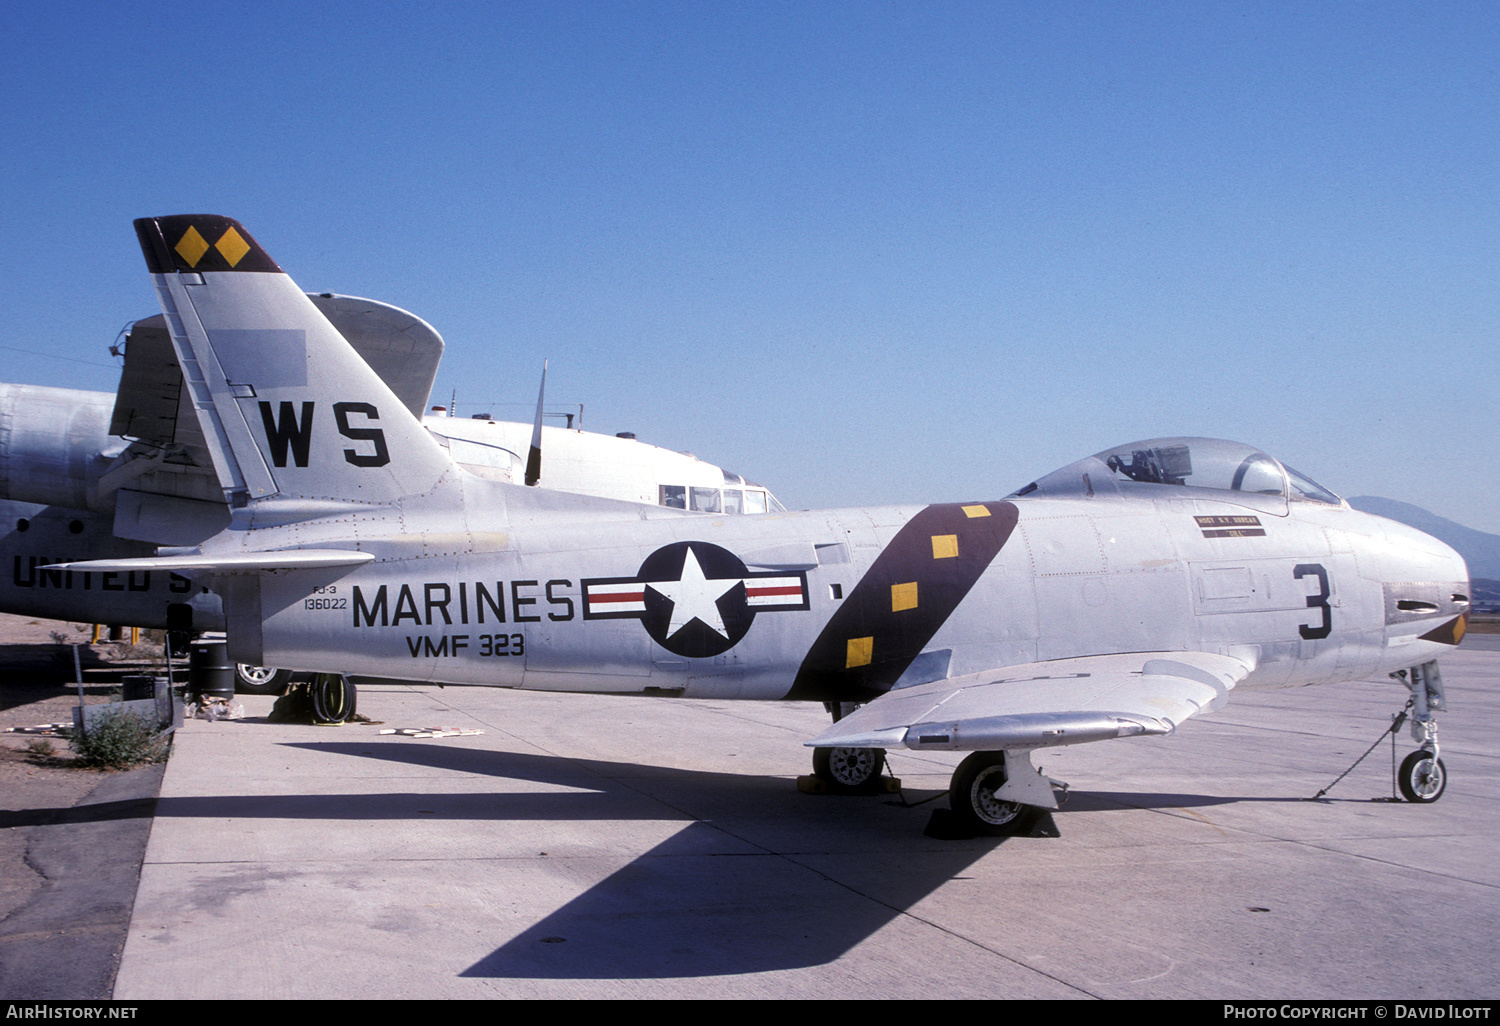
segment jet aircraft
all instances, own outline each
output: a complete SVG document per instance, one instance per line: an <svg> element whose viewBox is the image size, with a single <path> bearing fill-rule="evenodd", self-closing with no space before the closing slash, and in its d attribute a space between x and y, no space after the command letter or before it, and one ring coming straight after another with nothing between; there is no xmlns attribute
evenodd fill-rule
<svg viewBox="0 0 1500 1026"><path fill-rule="evenodd" d="M148 556L60 564L61 571L178 573L223 595L233 659L325 673L545 690L825 702L836 721L810 740L831 780L854 789L869 781L889 748L970 752L954 773L949 797L954 816L977 832L1017 832L1056 801L1051 783L1030 762L1035 749L1168 733L1239 688L1327 683L1394 673L1411 689L1418 749L1403 766L1402 787L1413 800L1435 800L1445 783L1432 713L1443 705L1436 659L1461 639L1468 611L1467 568L1453 549L1409 527L1355 511L1332 493L1250 445L1199 438L1155 439L1105 450L1002 498L920 506L719 517L519 487L465 472L242 226L227 217L188 214L134 222L229 522L213 535ZM150 522L174 500L141 491L138 516ZM285 443L287 418L299 424L300 444Z"/></svg>

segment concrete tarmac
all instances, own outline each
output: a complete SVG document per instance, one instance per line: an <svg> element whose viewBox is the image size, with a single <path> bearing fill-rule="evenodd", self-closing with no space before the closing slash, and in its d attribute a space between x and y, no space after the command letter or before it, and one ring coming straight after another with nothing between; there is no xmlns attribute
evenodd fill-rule
<svg viewBox="0 0 1500 1026"><path fill-rule="evenodd" d="M389 727L461 727L484 733L442 739L379 735L377 725L322 727L267 724L270 699L246 698L246 720L191 723L179 733L161 791L114 995L121 1000L180 998L931 998L1494 999L1500 992L1500 655L1494 639L1473 637L1441 663L1451 712L1440 719L1448 792L1434 805L1393 802L1388 739L1323 800L1309 802L1383 733L1407 692L1389 681L1235 694L1224 712L1194 720L1169 739L1119 741L1041 753L1039 766L1072 786L1068 802L1031 837L950 841L923 835L959 755L891 753L903 794L849 798L799 794L794 781L811 763L801 743L825 724L819 706L542 694L474 688L373 687L360 690L359 711ZM1403 730L1396 758L1416 747Z"/></svg>

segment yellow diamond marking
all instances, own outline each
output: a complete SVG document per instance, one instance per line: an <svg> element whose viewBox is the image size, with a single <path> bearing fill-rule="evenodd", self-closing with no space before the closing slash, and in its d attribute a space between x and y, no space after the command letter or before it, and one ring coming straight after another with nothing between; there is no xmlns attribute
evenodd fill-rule
<svg viewBox="0 0 1500 1026"><path fill-rule="evenodd" d="M175 247L176 252L186 261L189 267L195 267L210 246L197 231L195 227L190 226L187 231Z"/></svg>
<svg viewBox="0 0 1500 1026"><path fill-rule="evenodd" d="M232 269L250 250L250 246L232 225L216 244L216 247L227 260Z"/></svg>
<svg viewBox="0 0 1500 1026"><path fill-rule="evenodd" d="M933 535L931 539L934 559L953 558L958 557L958 540L956 535Z"/></svg>
<svg viewBox="0 0 1500 1026"><path fill-rule="evenodd" d="M891 585L892 612L897 612L918 607L918 582L913 582Z"/></svg>
<svg viewBox="0 0 1500 1026"><path fill-rule="evenodd" d="M970 505L961 507L966 516L970 518L988 517L992 515L985 505Z"/></svg>
<svg viewBox="0 0 1500 1026"><path fill-rule="evenodd" d="M848 639L847 648L846 669L869 665L872 659L873 643L873 637Z"/></svg>

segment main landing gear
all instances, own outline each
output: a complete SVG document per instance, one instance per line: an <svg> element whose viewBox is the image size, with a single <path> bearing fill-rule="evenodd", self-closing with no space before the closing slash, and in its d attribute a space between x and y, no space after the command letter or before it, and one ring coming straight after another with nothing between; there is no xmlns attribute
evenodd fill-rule
<svg viewBox="0 0 1500 1026"><path fill-rule="evenodd" d="M236 690L242 693L258 695L279 695L284 694L291 679L292 671L271 667L237 662L235 666Z"/></svg>
<svg viewBox="0 0 1500 1026"><path fill-rule="evenodd" d="M949 794L950 813L958 830L976 836L1012 836L1030 833L1045 810L1058 808L1051 782L1031 765L1029 751L989 751L972 753L963 760L953 774Z"/></svg>
<svg viewBox="0 0 1500 1026"><path fill-rule="evenodd" d="M1028 752L971 752L954 772L949 789L949 817L943 835L957 837L1022 835L1031 832L1044 812L1058 807L1050 782L1031 766ZM837 794L870 794L884 792L889 780L898 787L900 782L881 775L886 754L884 749L848 748L814 748L814 778L820 791Z"/></svg>
<svg viewBox="0 0 1500 1026"><path fill-rule="evenodd" d="M799 785L804 791L849 795L882 793L888 790L899 789L899 782L881 776L885 766L886 751L882 748L814 748L813 753L813 773L811 778L800 778ZM840 703L826 702L825 706L835 722L858 707L858 703Z"/></svg>
<svg viewBox="0 0 1500 1026"><path fill-rule="evenodd" d="M1020 835L1031 832L1045 811L1059 808L1052 782L1031 765L1030 751L982 751L970 753L954 771L949 790L949 809L946 815L940 810L934 813L934 822L944 824L929 836L959 837ZM868 794L899 790L900 781L881 775L886 765L886 750L881 748L814 748L814 776L799 778L799 789L817 793ZM835 722L857 706L844 703L825 703Z"/></svg>
<svg viewBox="0 0 1500 1026"><path fill-rule="evenodd" d="M275 723L311 723L315 725L333 725L355 720L357 710L357 690L354 682L339 674L317 673L308 675L305 681L299 680L291 684L284 695L277 700L270 714L269 721Z"/></svg>
<svg viewBox="0 0 1500 1026"><path fill-rule="evenodd" d="M813 752L814 777L831 793L844 794L872 794L883 790L881 773L885 765L886 750L875 748L815 748Z"/></svg>

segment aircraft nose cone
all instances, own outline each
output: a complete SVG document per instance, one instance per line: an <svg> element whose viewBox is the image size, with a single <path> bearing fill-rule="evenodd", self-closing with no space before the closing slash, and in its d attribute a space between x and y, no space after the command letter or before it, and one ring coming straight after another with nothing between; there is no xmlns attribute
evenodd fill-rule
<svg viewBox="0 0 1500 1026"><path fill-rule="evenodd" d="M1385 544L1380 546L1378 556L1385 593L1387 630L1397 636L1409 634L1411 639L1447 645L1457 645L1466 631L1471 598L1469 572L1463 557L1449 545L1417 529L1392 521L1384 521Z"/></svg>
<svg viewBox="0 0 1500 1026"><path fill-rule="evenodd" d="M1428 536L1432 543L1441 550L1433 556L1434 579L1439 581L1454 582L1462 585L1460 591L1467 599L1470 591L1470 577L1466 562L1460 553L1447 544Z"/></svg>
<svg viewBox="0 0 1500 1026"><path fill-rule="evenodd" d="M1468 590L1469 574L1464 558L1453 548L1439 539L1417 529L1394 521L1384 523L1387 545L1381 557L1387 564L1383 579L1395 583L1403 581L1422 582L1462 583L1465 596Z"/></svg>

